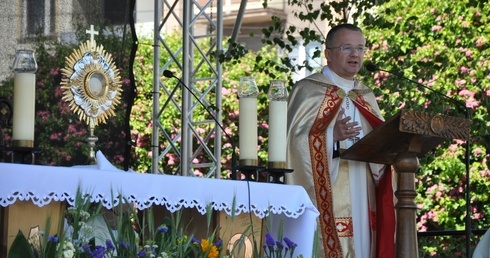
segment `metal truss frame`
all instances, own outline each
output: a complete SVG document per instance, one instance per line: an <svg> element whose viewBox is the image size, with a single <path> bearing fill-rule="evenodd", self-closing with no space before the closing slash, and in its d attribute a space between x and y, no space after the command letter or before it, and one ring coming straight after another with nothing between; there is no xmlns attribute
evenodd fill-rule
<svg viewBox="0 0 490 258"><path fill-rule="evenodd" d="M218 123L221 123L221 111L222 67L218 60L217 55L223 52L222 47L223 35L222 0L214 1L183 0L181 4L183 13L178 13L179 0L155 0L154 33L154 60L152 138L152 173L168 173L189 176L198 176L220 178L221 172L221 163L222 133ZM180 48L173 49L166 43L163 29L169 18L175 19L181 27L182 35L182 44ZM162 115L171 108L180 112L180 133L167 124L172 124L177 127L176 121L164 121ZM205 22L208 26L207 32L197 35L196 26L198 21ZM162 73L171 68L178 80L163 78ZM203 68L213 75L205 77L199 77ZM202 114L206 111L205 119L198 119L196 114ZM199 42L207 39L209 43L204 47ZM167 60L161 60L161 55L170 56ZM197 54L201 58L194 58ZM201 162L192 162L197 159Z"/></svg>

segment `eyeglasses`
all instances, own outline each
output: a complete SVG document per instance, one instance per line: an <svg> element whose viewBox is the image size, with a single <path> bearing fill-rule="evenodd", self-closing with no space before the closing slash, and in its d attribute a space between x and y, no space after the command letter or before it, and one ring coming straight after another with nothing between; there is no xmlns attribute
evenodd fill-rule
<svg viewBox="0 0 490 258"><path fill-rule="evenodd" d="M350 53L354 50L359 53L362 54L364 53L365 47L363 46L354 47L350 45L342 45L339 47L327 47L327 49L334 49L338 48L344 53Z"/></svg>

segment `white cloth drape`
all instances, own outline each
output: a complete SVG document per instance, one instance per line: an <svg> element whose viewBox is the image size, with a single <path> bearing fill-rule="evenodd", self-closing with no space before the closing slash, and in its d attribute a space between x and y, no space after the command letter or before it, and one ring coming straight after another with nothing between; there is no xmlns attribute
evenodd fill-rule
<svg viewBox="0 0 490 258"><path fill-rule="evenodd" d="M479 242L478 243L473 253L473 258L490 258L490 228L483 236Z"/></svg>
<svg viewBox="0 0 490 258"><path fill-rule="evenodd" d="M115 168L98 152L97 159L98 165L91 166L61 167L0 163L0 206L6 207L18 201L30 201L40 207L48 204L53 201L64 201L73 206L79 185L83 194L91 194L91 202L99 202L108 209L118 205L120 195L141 210L148 208L153 205L165 206L169 211L174 212L183 208L195 208L202 214L206 214L206 209L209 204L214 210L237 215L251 212L259 218L271 216L274 221L284 220L284 234L294 242L299 243L296 252L310 258L316 224L316 219L319 213L312 203L305 190L301 186L230 180L189 177L128 172Z"/></svg>

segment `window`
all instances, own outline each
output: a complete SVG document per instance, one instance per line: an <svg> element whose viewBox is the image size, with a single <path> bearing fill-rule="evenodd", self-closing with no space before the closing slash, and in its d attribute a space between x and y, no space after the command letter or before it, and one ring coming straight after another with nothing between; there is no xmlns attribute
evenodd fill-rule
<svg viewBox="0 0 490 258"><path fill-rule="evenodd" d="M35 37L33 36L40 35L49 36L55 33L56 27L56 11L55 0L23 0L22 3L21 14L22 20L21 24L22 36L25 38Z"/></svg>
<svg viewBox="0 0 490 258"><path fill-rule="evenodd" d="M107 20L110 25L121 25L129 23L129 14L130 4L128 0L105 0L104 5L104 16Z"/></svg>

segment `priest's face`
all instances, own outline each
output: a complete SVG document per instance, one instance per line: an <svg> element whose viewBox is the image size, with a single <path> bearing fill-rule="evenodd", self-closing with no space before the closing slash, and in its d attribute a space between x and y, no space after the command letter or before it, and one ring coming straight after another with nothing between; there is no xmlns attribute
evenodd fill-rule
<svg viewBox="0 0 490 258"><path fill-rule="evenodd" d="M343 78L350 80L358 73L361 68L364 55L365 45L365 39L362 32L346 29L342 29L337 31L331 46L327 46L324 52L328 63L328 67L338 75Z"/></svg>

